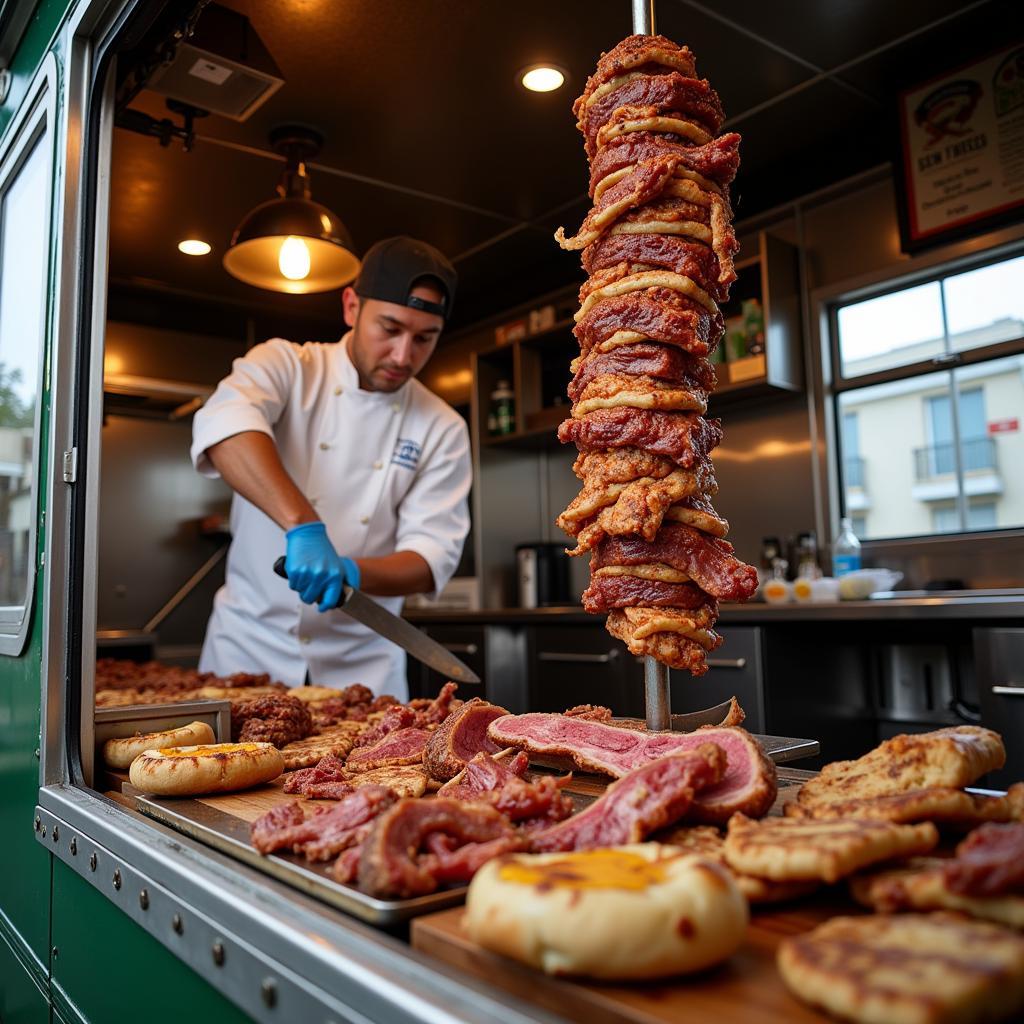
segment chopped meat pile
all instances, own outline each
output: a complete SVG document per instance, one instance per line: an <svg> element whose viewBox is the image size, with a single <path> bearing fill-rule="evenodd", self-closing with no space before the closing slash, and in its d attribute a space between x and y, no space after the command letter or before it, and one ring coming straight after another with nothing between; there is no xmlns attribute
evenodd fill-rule
<svg viewBox="0 0 1024 1024"><path fill-rule="evenodd" d="M724 538L729 526L710 504L718 486L709 454L723 438L719 422L703 417L718 377L709 361L725 330L720 308L736 275L730 187L738 167L738 134L719 135L725 117L716 91L696 74L693 53L663 37L634 35L603 55L573 108L590 166L591 209L574 237L559 229L555 237L563 249L579 251L588 277L580 289L575 330L581 353L572 363L571 416L558 428L560 441L575 443L582 454L574 468L584 486L557 521L578 544L572 554L591 553L591 584L582 598L588 612L607 615L607 629L634 653L698 675L707 671L706 656L723 642L714 629L719 600L747 601L757 589L756 571L735 558Z"/></svg>
<svg viewBox="0 0 1024 1024"><path fill-rule="evenodd" d="M308 707L300 700L291 696L274 694L232 704L231 714L232 722L232 738L237 742L269 742L281 748L289 743L309 736L313 730L312 717Z"/></svg>
<svg viewBox="0 0 1024 1024"><path fill-rule="evenodd" d="M477 698L464 703L444 721L428 740L424 753L424 765L432 778L443 782L453 778L466 767L467 763L478 753L496 753L500 748L487 736L487 729L492 721L507 714L506 710Z"/></svg>

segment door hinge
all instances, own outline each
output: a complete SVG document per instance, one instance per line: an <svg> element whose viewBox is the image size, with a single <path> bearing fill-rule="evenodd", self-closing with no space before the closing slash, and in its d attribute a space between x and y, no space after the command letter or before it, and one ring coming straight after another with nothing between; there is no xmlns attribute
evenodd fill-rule
<svg viewBox="0 0 1024 1024"><path fill-rule="evenodd" d="M63 451L62 468L62 473L63 481L70 484L75 483L77 479L78 450L76 446L69 450Z"/></svg>

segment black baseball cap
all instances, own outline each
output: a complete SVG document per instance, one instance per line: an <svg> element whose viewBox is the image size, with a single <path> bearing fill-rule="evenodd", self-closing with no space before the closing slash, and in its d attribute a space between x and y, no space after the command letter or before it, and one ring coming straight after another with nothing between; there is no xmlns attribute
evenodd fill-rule
<svg viewBox="0 0 1024 1024"><path fill-rule="evenodd" d="M439 250L427 243L405 236L396 236L375 243L364 255L360 272L353 286L359 296L393 303L435 314L447 319L450 315L457 282L457 274L453 266ZM439 285L444 297L441 303L432 302L411 294L414 287L422 283L424 278L430 278Z"/></svg>

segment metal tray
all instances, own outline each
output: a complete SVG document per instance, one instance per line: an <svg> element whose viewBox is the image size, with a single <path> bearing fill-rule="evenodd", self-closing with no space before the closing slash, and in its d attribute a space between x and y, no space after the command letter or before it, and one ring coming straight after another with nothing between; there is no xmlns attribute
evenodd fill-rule
<svg viewBox="0 0 1024 1024"><path fill-rule="evenodd" d="M295 855L283 854L262 855L250 844L249 822L193 799L149 797L128 786L124 791L133 795L139 811L195 839L222 851L277 879L371 924L385 926L407 921L414 917L461 904L465 897L467 886L449 889L425 896L402 900L382 900L366 895L353 887L336 882L330 875L330 865L312 864ZM820 751L818 741L768 736L757 736L768 754L777 763L815 755ZM608 779L592 777L593 787L587 787L587 776L579 777L582 789L570 792L578 811L582 810L602 791ZM808 777L812 774L783 769L780 780L787 775ZM544 765L547 759L531 757L531 764Z"/></svg>
<svg viewBox="0 0 1024 1024"><path fill-rule="evenodd" d="M371 924L385 926L407 921L413 917L461 904L464 900L467 887L462 886L419 897L401 900L383 900L369 896L352 887L335 881L330 874L330 864L312 864L297 856L286 854L261 855L249 842L249 822L192 799L148 797L135 792L135 803L139 811L189 836L224 852L277 879Z"/></svg>
<svg viewBox="0 0 1024 1024"><path fill-rule="evenodd" d="M210 725L218 742L230 742L231 736L230 700L197 699L188 701L143 705L128 705L95 709L94 728L95 743L99 748L107 739L127 737L140 733L155 732L187 725L194 721L200 721Z"/></svg>

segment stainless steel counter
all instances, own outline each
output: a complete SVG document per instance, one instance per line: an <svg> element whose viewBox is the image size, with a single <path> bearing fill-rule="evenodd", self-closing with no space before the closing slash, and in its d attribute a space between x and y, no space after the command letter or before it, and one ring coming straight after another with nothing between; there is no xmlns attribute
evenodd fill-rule
<svg viewBox="0 0 1024 1024"><path fill-rule="evenodd" d="M722 603L720 621L723 625L803 621L930 620L1024 620L1024 589L1003 591L965 592L927 596L914 596L814 604L791 603L774 605L758 602L744 604ZM586 614L579 605L533 609L509 608L471 611L431 610L408 610L405 615L410 621L423 624L461 622L471 623L532 624L579 622L594 622L597 617Z"/></svg>

